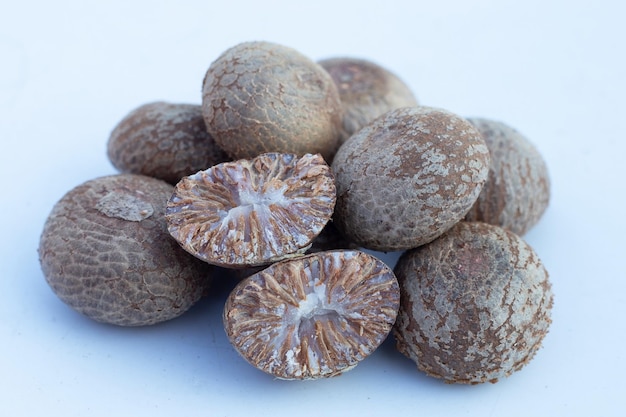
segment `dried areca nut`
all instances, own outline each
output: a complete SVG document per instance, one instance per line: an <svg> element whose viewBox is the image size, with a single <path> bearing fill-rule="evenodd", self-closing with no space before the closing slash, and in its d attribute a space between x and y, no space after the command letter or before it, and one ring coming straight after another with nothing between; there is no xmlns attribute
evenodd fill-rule
<svg viewBox="0 0 626 417"><path fill-rule="evenodd" d="M448 111L427 107L408 107L390 111L356 133L341 146L332 163L332 169L336 179L337 195L334 223L347 239L363 247L379 251L399 251L413 248L433 240L462 219L474 204L488 175L489 165L489 151L479 131L466 120Z"/></svg>
<svg viewBox="0 0 626 417"><path fill-rule="evenodd" d="M143 105L133 110L119 122L111 133L107 146L108 159L121 172L140 174L158 178L172 184L177 183L182 177L230 159L217 145L211 135L207 132L200 105L159 102L151 102Z"/></svg>
<svg viewBox="0 0 626 417"><path fill-rule="evenodd" d="M355 250L320 252L276 263L240 282L230 294L225 305L223 319L228 338L240 354L255 367L279 379L314 379L337 375L351 369L376 349L388 335L396 318L400 296L398 283L391 269L374 256Z"/></svg>
<svg viewBox="0 0 626 417"><path fill-rule="evenodd" d="M401 305L394 331L398 350L415 362L421 371L450 383L476 384L486 382L495 382L519 370L533 358L550 327L553 296L547 271L533 249L517 235L500 227L483 223L460 222L445 234L427 245L405 252L394 269L401 286Z"/></svg>
<svg viewBox="0 0 626 417"><path fill-rule="evenodd" d="M482 118L469 118L468 120L480 131L490 151L491 161L489 176L476 202L465 218L469 221L481 221L503 227L519 235L523 235L540 220L548 206L550 197L550 181L546 163L537 149L525 136L504 123Z"/></svg>
<svg viewBox="0 0 626 417"><path fill-rule="evenodd" d="M342 109L337 89L329 74L318 64L294 49L281 45L268 42L244 42L227 50L210 65L203 81L202 98L203 113L208 130L220 145L233 159L252 158L262 153L273 152L302 154L307 153L321 153L329 162L337 148L341 133Z"/></svg>
<svg viewBox="0 0 626 417"><path fill-rule="evenodd" d="M176 186L166 208L166 217L170 234L190 253L207 262L224 267L243 267L263 265L305 252L332 216L336 198L334 181L329 167L321 156L308 154L300 157L293 154L267 153L250 160L241 160L223 163L182 179Z"/></svg>
<svg viewBox="0 0 626 417"><path fill-rule="evenodd" d="M73 309L97 321L124 326L150 325L177 317L190 308L207 290L211 274L211 266L187 254L168 234L164 213L166 203L174 186L150 177L130 174L120 174L90 180L69 191L55 205L45 223L38 249L40 262L45 278L56 295Z"/></svg>
<svg viewBox="0 0 626 417"><path fill-rule="evenodd" d="M337 86L344 111L343 127L348 137L383 114L396 108L417 106L418 102L410 88L399 77L380 65L367 60L348 57L338 57L317 61L331 76Z"/></svg>

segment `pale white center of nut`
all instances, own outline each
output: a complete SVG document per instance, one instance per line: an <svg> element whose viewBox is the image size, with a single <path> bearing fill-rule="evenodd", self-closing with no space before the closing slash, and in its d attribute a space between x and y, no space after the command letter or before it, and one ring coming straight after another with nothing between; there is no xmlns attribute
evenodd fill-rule
<svg viewBox="0 0 626 417"><path fill-rule="evenodd" d="M307 294L306 298L300 301L294 318L294 322L300 321L303 319L310 319L314 317L319 316L336 313L338 313L336 307L327 303L326 284L318 284L313 287L314 291Z"/></svg>
<svg viewBox="0 0 626 417"><path fill-rule="evenodd" d="M221 224L226 225L230 220L235 221L242 216L247 219L252 212L256 212L260 220L266 220L271 214L270 205L288 206L291 202L284 196L287 186L283 186L278 188L264 190L254 190L249 187L242 188L238 193L239 201L239 205L221 213ZM217 223L214 228L219 226Z"/></svg>
<svg viewBox="0 0 626 417"><path fill-rule="evenodd" d="M326 285L316 281L307 294L305 298L301 300L296 308L292 308L285 318L286 328L291 327L295 332L293 341L297 341L296 345L287 350L285 358L289 369L294 370L299 369L302 365L295 359L295 352L299 343L306 334L312 335L316 333L315 327L315 323L321 320L327 320L336 321L340 314L334 306L328 303L328 297ZM307 348L308 368L315 373L320 372L319 353L317 347L308 345ZM283 338L288 339L287 334L283 332Z"/></svg>
<svg viewBox="0 0 626 417"><path fill-rule="evenodd" d="M241 190L239 194L240 202L239 208L243 207L247 207L251 209L256 209L260 206L263 207L267 207L272 204L277 204L283 206L287 206L290 202L285 196L284 194L288 186L284 185L279 188L272 188L264 191L260 190L253 190L247 187Z"/></svg>

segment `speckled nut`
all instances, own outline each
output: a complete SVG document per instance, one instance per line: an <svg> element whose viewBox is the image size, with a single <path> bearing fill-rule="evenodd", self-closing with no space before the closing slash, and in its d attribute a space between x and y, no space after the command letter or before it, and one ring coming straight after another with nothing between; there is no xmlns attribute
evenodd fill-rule
<svg viewBox="0 0 626 417"><path fill-rule="evenodd" d="M376 349L384 340L390 331L396 318L400 295L397 281L391 269L375 257L360 251L330 251L318 253L276 263L240 282L227 299L223 319L228 338L240 354L255 367L279 379L312 379L334 376L351 369Z"/></svg>
<svg viewBox="0 0 626 417"><path fill-rule="evenodd" d="M332 164L332 170L336 178L337 196L334 224L349 240L366 248L381 251L398 251L413 248L431 241L450 228L464 217L476 200L487 177L489 164L489 153L481 134L466 120L447 111L428 107L416 107L392 110L357 132L341 146Z"/></svg>
<svg viewBox="0 0 626 417"><path fill-rule="evenodd" d="M246 159L220 164L182 179L177 185L167 205L166 216L170 233L188 252L209 263L232 268L264 265L288 257L301 254L308 249L312 241L322 230L332 215L336 198L336 191L330 168L319 154L299 157L293 154L267 153L250 160Z"/></svg>
<svg viewBox="0 0 626 417"><path fill-rule="evenodd" d="M208 131L214 136L217 142L233 159L252 158L262 153L272 152L291 153L299 155L319 153L329 162L337 148L341 132L342 109L337 89L329 74L320 66L294 49L267 42L245 42L228 49L211 64L204 79L202 95L203 111Z"/></svg>
<svg viewBox="0 0 626 417"><path fill-rule="evenodd" d="M473 384L497 381L520 369L532 359L549 329L553 297L547 271L531 247L516 235L500 227L481 223L460 222L448 232L433 242L405 253L399 260L395 269L401 288L401 305L394 331L399 351L416 362L421 371L450 383L462 383Z"/></svg>
<svg viewBox="0 0 626 417"><path fill-rule="evenodd" d="M45 224L39 246L39 258L45 278L56 295L73 309L97 321L125 326L149 325L168 320L181 315L199 300L208 287L210 275L209 265L194 258L181 249L168 233L164 216L165 204L174 188L165 182L150 177L128 174L121 174L90 180L68 192L54 207Z"/></svg>
<svg viewBox="0 0 626 417"><path fill-rule="evenodd" d="M109 160L121 172L140 174L161 179L173 185L184 176L190 175L198 171L228 160L226 153L219 148L212 137L207 131L202 115L201 106L190 104L178 104L162 102L153 102L141 106L133 110L118 123L110 135L107 148Z"/></svg>
<svg viewBox="0 0 626 417"><path fill-rule="evenodd" d="M337 57L322 60L318 62L331 76L338 88L340 99L344 110L343 127L348 137L383 114L396 108L417 106L418 102L410 88L397 76L388 70L373 62L367 60L347 57Z"/></svg>
<svg viewBox="0 0 626 417"><path fill-rule="evenodd" d="M540 153L527 138L514 129L503 123L483 118L471 118L467 119L482 133L491 155L491 164L488 178L476 202L465 218L469 221L481 221L503 227L519 235L523 235L540 220L548 206L550 198L550 182L547 166Z"/></svg>

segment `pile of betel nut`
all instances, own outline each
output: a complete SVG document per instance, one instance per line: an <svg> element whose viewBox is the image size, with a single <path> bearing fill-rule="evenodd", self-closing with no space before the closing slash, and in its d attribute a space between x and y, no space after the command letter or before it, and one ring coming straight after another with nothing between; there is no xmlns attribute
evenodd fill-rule
<svg viewBox="0 0 626 417"><path fill-rule="evenodd" d="M121 173L86 181L68 192L54 206L44 226L38 253L45 278L56 295L73 309L97 321L122 326L151 325L178 317L208 293L215 278L237 280L225 303L222 318L227 337L242 358L276 379L314 379L334 376L351 369L377 349L387 337L394 337L397 350L415 362L419 370L449 383L495 382L520 369L533 358L550 326L553 297L547 271L533 249L521 237L540 220L549 203L550 185L546 164L536 148L519 132L498 120L462 117L447 110L421 105L407 85L389 70L365 59L339 57L316 62L290 47L260 41L237 44L213 60L202 82L202 105L152 102L134 109L113 128L108 143L108 158ZM386 252L398 253L398 262L391 266L380 260Z"/></svg>

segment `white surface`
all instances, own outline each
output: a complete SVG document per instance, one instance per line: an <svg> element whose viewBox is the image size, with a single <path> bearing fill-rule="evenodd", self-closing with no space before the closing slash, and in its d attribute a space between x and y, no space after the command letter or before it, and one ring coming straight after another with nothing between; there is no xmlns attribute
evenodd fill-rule
<svg viewBox="0 0 626 417"><path fill-rule="evenodd" d="M349 415L508 416L618 416L626 409L624 334L626 310L624 183L626 68L623 48L625 3L616 1L525 0L369 2L213 1L164 2L152 1L2 1L0 16L0 169L3 182L0 298L0 416L208 415L213 416ZM494 385L450 386L422 375L388 343L352 371L335 379L309 382L276 381L241 360L227 342L219 322L224 293L212 295L180 319L149 328L127 329L97 324L73 312L54 296L40 272L36 251L41 228L53 204L69 189L91 178L116 172L106 159L105 144L112 127L132 108L153 100L200 103L200 83L209 63L226 48L247 40L268 40L291 46L315 59L346 55L371 59L394 71L410 85L423 104L442 107L462 115L495 118L520 130L536 144L550 165L554 197L544 219L526 237L550 270L555 296L553 326L536 358L525 369Z"/></svg>

